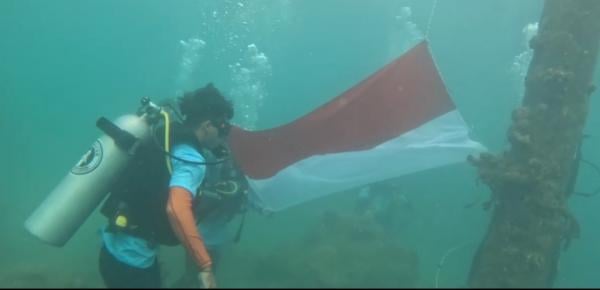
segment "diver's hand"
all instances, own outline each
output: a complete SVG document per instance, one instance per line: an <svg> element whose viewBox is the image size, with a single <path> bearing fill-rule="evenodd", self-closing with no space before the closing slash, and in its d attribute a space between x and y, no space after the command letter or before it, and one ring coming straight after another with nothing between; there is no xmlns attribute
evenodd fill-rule
<svg viewBox="0 0 600 290"><path fill-rule="evenodd" d="M216 280L213 272L211 268L206 268L208 269L204 269L198 273L198 278L203 288L216 288Z"/></svg>

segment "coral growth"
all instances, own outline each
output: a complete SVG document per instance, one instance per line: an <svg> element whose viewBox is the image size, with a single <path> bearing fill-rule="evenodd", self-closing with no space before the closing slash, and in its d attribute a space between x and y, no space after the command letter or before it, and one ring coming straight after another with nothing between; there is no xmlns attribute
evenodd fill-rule
<svg viewBox="0 0 600 290"><path fill-rule="evenodd" d="M556 275L561 245L568 246L571 239L579 236L579 225L568 209L567 199L571 193L569 188L578 162L574 157L582 137L582 131L588 111L590 91L594 90L590 83L595 65L600 38L600 1L546 1L539 34L531 40L534 55L526 80L526 92L522 107L516 109L512 116L512 124L507 133L511 146L508 150L497 156L488 153L469 158L470 163L477 167L480 179L491 188L494 210L492 220L487 234L474 259L469 284L473 287L550 287Z"/></svg>

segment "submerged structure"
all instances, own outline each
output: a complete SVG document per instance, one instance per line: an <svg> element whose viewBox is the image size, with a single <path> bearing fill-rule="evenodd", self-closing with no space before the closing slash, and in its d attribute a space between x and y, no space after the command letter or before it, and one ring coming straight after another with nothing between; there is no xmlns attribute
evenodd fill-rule
<svg viewBox="0 0 600 290"><path fill-rule="evenodd" d="M592 83L599 48L600 32L600 1L590 0L547 0L544 7L538 35L531 40L530 45L534 52L525 83L526 89L523 104L512 113L512 126L508 129L509 149L497 155L483 154L470 160L478 169L480 178L491 188L492 198L489 203L493 208L493 214L488 231L474 258L468 283L470 287L551 287L557 274L557 266L561 251L579 232L578 223L568 209L567 201L572 192L579 161L577 153L583 136L583 130L588 113L589 98L596 88Z"/></svg>

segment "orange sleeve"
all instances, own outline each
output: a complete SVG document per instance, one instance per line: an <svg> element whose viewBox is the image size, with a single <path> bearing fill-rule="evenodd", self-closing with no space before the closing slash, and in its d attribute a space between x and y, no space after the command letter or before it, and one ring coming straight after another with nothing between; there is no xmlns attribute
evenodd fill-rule
<svg viewBox="0 0 600 290"><path fill-rule="evenodd" d="M170 189L167 207L167 212L171 226L182 244L201 270L209 267L213 264L205 246L202 238L197 228L192 208L192 193L181 187L173 187Z"/></svg>

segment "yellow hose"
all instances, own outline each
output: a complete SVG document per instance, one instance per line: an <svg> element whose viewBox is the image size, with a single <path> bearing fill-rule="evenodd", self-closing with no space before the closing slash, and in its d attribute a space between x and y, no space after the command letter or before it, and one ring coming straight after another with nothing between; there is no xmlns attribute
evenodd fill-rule
<svg viewBox="0 0 600 290"><path fill-rule="evenodd" d="M161 114L163 115L165 122L165 135L164 146L166 153L170 153L170 120L169 115L166 111L162 110L161 109ZM170 174L172 174L172 167L170 158L170 154L167 154L166 157L166 163Z"/></svg>

